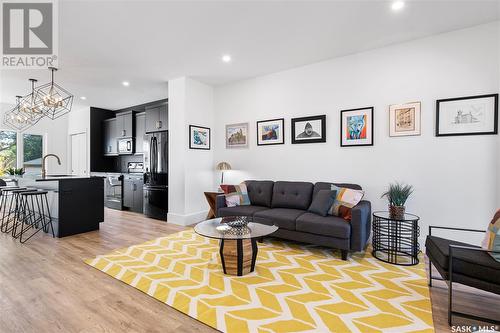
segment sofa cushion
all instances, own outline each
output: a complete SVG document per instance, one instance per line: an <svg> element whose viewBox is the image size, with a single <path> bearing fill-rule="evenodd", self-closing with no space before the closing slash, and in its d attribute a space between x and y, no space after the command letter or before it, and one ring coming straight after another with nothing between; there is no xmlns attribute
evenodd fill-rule
<svg viewBox="0 0 500 333"><path fill-rule="evenodd" d="M336 196L336 191L326 190L320 190L313 198L312 202L308 209L309 212L317 214L321 216L327 216L329 210L332 206L335 200Z"/></svg>
<svg viewBox="0 0 500 333"><path fill-rule="evenodd" d="M455 274L459 274L485 281L493 283L500 284L500 263L496 261L486 252L473 251L465 249L454 249L453 252L453 271ZM434 264L440 266L443 270L448 271L449 249L448 245L456 245L479 247L460 242L449 240L434 236L428 236L426 240L426 253L435 260Z"/></svg>
<svg viewBox="0 0 500 333"><path fill-rule="evenodd" d="M293 182L279 181L274 183L273 192L272 203L271 208L286 208L303 210L307 210L311 203L312 199L313 184L308 182Z"/></svg>
<svg viewBox="0 0 500 333"><path fill-rule="evenodd" d="M256 212L254 215L254 222L272 225L273 224L281 228L289 230L295 230L296 219L303 214L305 214L303 210L292 209L282 208L274 208L263 211Z"/></svg>
<svg viewBox="0 0 500 333"><path fill-rule="evenodd" d="M271 207L271 200L272 200L274 181L257 181L251 180L245 182L247 186L248 193L250 200L250 204L258 206Z"/></svg>
<svg viewBox="0 0 500 333"><path fill-rule="evenodd" d="M331 185L334 185L338 187L351 188L351 189L362 190L362 188L360 185L347 183L336 183L322 182L318 182L314 184L313 196L314 195L316 195L319 190L329 190L331 189Z"/></svg>
<svg viewBox="0 0 500 333"><path fill-rule="evenodd" d="M269 208L260 206L246 205L246 206L224 207L218 209L218 217L235 216L253 216L256 212L265 210L269 210Z"/></svg>
<svg viewBox="0 0 500 333"><path fill-rule="evenodd" d="M297 218L296 223L296 230L309 233L333 237L346 239L350 238L351 230L351 225L343 219L339 217L332 216L328 216L324 217L319 215L307 212Z"/></svg>

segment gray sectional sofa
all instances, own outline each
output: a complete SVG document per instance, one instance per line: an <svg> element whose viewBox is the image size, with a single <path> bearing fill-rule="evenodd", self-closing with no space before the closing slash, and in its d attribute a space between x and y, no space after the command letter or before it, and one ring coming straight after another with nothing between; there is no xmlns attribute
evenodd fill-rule
<svg viewBox="0 0 500 333"><path fill-rule="evenodd" d="M307 182L265 181L253 181L245 181L251 205L231 207L226 207L224 194L217 196L216 207L216 213L217 217L232 216L251 216L255 222L266 224L274 224L280 228L270 236L340 249L343 260L347 260L348 251L363 251L369 238L371 229L371 205L369 201L362 201L352 209L352 220L349 222L340 217L330 216L323 217L307 211L315 194L319 191L325 189L330 189L332 184L342 187L357 189L362 189L359 185L354 184L332 183L319 182L315 184Z"/></svg>

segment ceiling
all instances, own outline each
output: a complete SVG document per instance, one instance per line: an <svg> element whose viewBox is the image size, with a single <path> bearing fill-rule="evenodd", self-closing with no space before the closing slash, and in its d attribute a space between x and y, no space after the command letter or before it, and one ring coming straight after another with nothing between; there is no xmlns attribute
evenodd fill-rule
<svg viewBox="0 0 500 333"><path fill-rule="evenodd" d="M75 103L113 109L117 109L167 97L167 80L182 76L190 76L210 84L221 84L287 69L327 59L484 23L500 19L500 1L407 1L404 9L397 13L391 10L391 1L296 1L290 2L262 1L71 1L59 1L59 71L56 76L57 82L77 96ZM27 93L29 89L28 77L38 78L43 83L49 80L49 72L45 70L1 70L0 75L0 104L13 103L15 95ZM233 61L227 65L219 59L225 53L232 54ZM130 87L120 85L123 80L130 81ZM81 100L80 96L87 96L86 102Z"/></svg>

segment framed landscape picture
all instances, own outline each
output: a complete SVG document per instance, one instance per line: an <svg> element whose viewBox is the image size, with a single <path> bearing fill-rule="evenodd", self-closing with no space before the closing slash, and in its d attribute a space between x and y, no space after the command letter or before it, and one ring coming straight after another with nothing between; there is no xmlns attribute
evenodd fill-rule
<svg viewBox="0 0 500 333"><path fill-rule="evenodd" d="M241 123L235 124L226 125L226 148L248 148L248 123Z"/></svg>
<svg viewBox="0 0 500 333"><path fill-rule="evenodd" d="M291 118L292 144L313 143L317 143L326 142L326 115L317 116L296 118Z"/></svg>
<svg viewBox="0 0 500 333"><path fill-rule="evenodd" d="M264 145L271 145L284 144L284 119L283 118L279 119L275 119L262 121L257 121L257 145L261 146Z"/></svg>
<svg viewBox="0 0 500 333"><path fill-rule="evenodd" d="M191 149L195 149L210 150L210 128L192 125L189 126L190 139L189 148Z"/></svg>
<svg viewBox="0 0 500 333"><path fill-rule="evenodd" d="M492 94L488 95L483 95L436 100L436 136L478 135L498 134L498 94Z"/></svg>
<svg viewBox="0 0 500 333"><path fill-rule="evenodd" d="M408 136L421 135L421 106L420 102L413 102L411 103L392 105L389 106L389 134L391 137L404 136Z"/></svg>
<svg viewBox="0 0 500 333"><path fill-rule="evenodd" d="M373 115L374 107L367 107L365 108L342 110L341 114L340 143L341 147L360 146L373 146Z"/></svg>

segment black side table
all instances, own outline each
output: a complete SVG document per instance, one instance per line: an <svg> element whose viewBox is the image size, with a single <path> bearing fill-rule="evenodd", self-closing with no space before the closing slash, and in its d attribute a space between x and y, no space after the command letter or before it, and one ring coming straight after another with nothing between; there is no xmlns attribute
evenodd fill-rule
<svg viewBox="0 0 500 333"><path fill-rule="evenodd" d="M389 263L399 265L409 266L418 264L419 244L418 240L420 229L418 225L419 217L412 214L405 214L403 219L395 219L390 217L389 212L383 211L373 212L373 239L372 237L373 248L372 255L379 260Z"/></svg>

